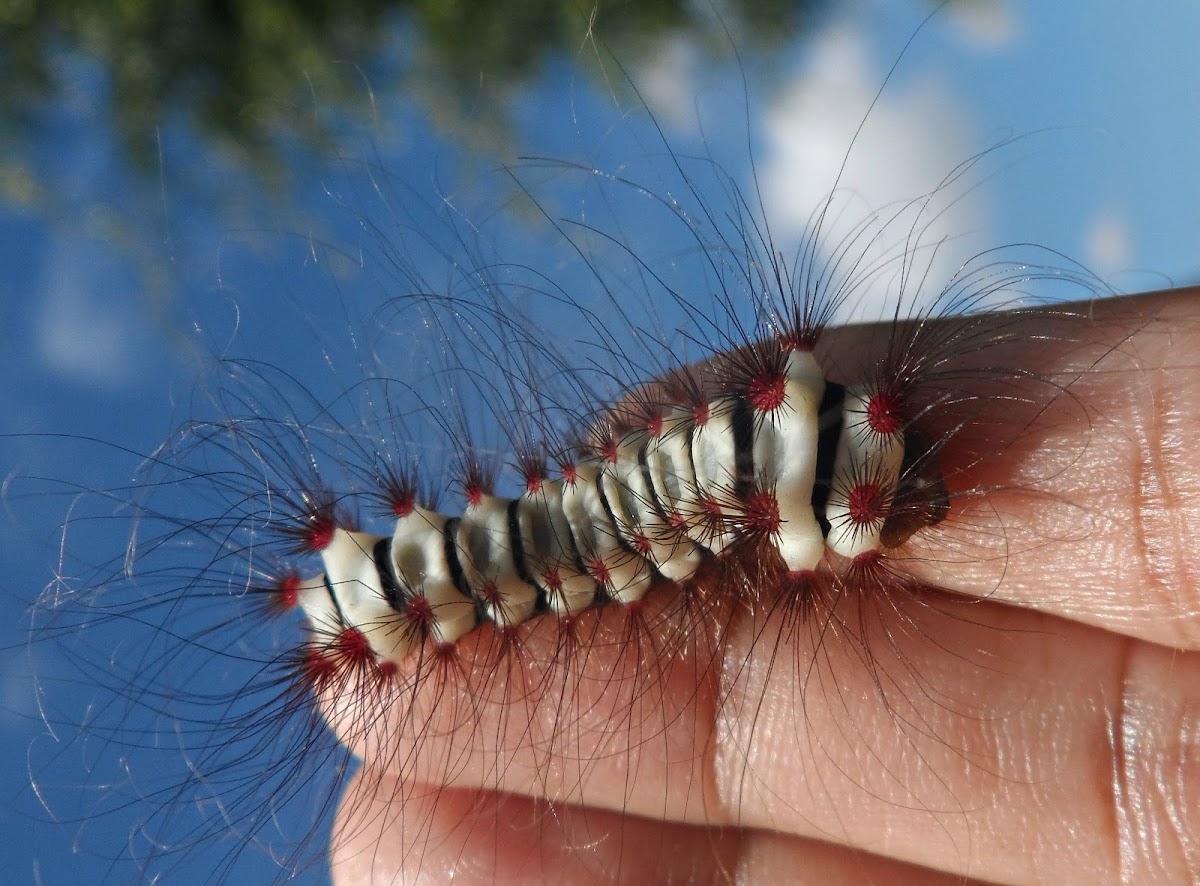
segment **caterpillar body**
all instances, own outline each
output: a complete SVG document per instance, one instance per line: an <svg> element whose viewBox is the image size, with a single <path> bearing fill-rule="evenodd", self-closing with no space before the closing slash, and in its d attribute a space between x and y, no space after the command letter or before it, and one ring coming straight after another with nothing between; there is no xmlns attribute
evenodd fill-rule
<svg viewBox="0 0 1200 886"><path fill-rule="evenodd" d="M1138 406L1169 402L1180 419L1145 433L1163 444L1169 519L1198 526L1193 460L1175 444L1196 420L1185 377L1200 321L1193 292L1096 302L1109 288L1058 253L1021 244L939 264L952 238L934 224L969 193L989 150L948 171L932 191L845 222L857 205L833 184L794 245L777 242L757 175L737 182L712 158L678 151L655 122L653 150L676 184L642 181L631 167L527 158L510 171L522 202L585 268L586 287L558 283L554 268L490 255L480 227L445 196L454 256L391 200L388 174L365 164L366 188L403 222L386 232L360 214L377 252L358 265L385 269L387 296L360 336L348 295L331 314L303 318L324 335L354 342L351 374L327 350L291 364L226 344L190 418L140 464L134 484L85 499L116 503L127 548L76 576L64 560L35 613L37 648L53 647L104 694L82 714L42 701L56 750L33 778L48 808L63 745L80 744L99 796L76 815L81 830L136 809L124 848L100 847L109 880L164 881L199 878L393 883L426 881L765 882L807 874L814 882L1099 880L1200 872L1188 798L1196 731L1158 735L1156 722L1194 723L1194 641L1186 555L1153 573L1171 592L1152 620L1113 600L1113 587L1147 585L1129 545L1146 512L1102 495L1111 473L1137 459ZM1108 840L1105 814L1062 808L1096 786L1082 773L1100 734L1120 748L1119 840ZM1180 696L1138 719L1142 696L1105 682L1122 642L1147 645L1155 687ZM563 222L522 175L579 180L617 220L589 211ZM1132 776L1139 753L1171 745L1181 776L1146 787ZM647 241L622 227L626 200L683 238ZM450 266L445 284L431 283L413 254L425 243ZM867 323L839 322L881 289L888 301ZM141 768L114 747L169 757L164 769ZM1146 810L1156 789L1171 802L1168 828ZM674 265L699 266L697 288L676 285ZM63 547L87 520L73 503ZM1015 809L1037 820L1034 836L1010 822ZM307 243L316 266L332 253Z"/></svg>
<svg viewBox="0 0 1200 886"><path fill-rule="evenodd" d="M790 576L814 576L827 548L847 560L877 551L904 461L903 421L895 394L856 392L847 398L838 386L827 387L810 349L781 349L772 365L767 361L748 382L747 394L699 404L663 404L648 415L645 427L597 442L595 457L562 466L563 481L544 476L544 464L526 458L525 493L518 499L499 498L478 486L466 489L468 507L461 518L449 518L416 505L404 492L392 505L399 519L391 539L347 530L316 519L310 528L312 546L321 552L326 568L324 579L304 585L296 596L317 632L338 642L339 624L362 631L379 661L398 668L424 637L450 644L475 627L476 610L502 629L524 622L539 608L572 617L599 599L635 605L645 596L656 575L680 584L696 574L702 554L719 555L732 543L755 537L771 540ZM814 501L826 503L821 519L814 512ZM818 464L827 467L818 487Z"/></svg>

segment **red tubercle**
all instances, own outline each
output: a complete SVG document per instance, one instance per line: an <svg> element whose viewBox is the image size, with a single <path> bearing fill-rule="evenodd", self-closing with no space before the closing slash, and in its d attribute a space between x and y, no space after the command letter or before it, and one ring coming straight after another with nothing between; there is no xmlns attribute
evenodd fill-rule
<svg viewBox="0 0 1200 886"><path fill-rule="evenodd" d="M764 538L778 535L782 522L777 498L772 492L759 491L752 494L742 503L740 521L742 530L747 535Z"/></svg>
<svg viewBox="0 0 1200 886"><path fill-rule="evenodd" d="M275 607L283 611L289 611L295 609L298 604L301 586L301 579L297 573L288 573L278 581L273 591L272 601Z"/></svg>
<svg viewBox="0 0 1200 886"><path fill-rule="evenodd" d="M818 582L820 580L817 572L813 569L803 569L801 570L788 570L787 575L787 579L791 582L799 584L809 584Z"/></svg>
<svg viewBox="0 0 1200 886"><path fill-rule="evenodd" d="M578 471L577 466L573 463L565 463L560 466L561 473L565 483L573 486L577 481L578 477Z"/></svg>
<svg viewBox="0 0 1200 886"><path fill-rule="evenodd" d="M649 558L652 553L652 547L649 538L644 534L639 532L634 535L631 541L632 547L638 554L644 558Z"/></svg>
<svg viewBox="0 0 1200 886"><path fill-rule="evenodd" d="M373 666L375 662L375 655L365 634L357 628L345 628L336 637L333 644L333 648L338 658L356 670L367 668Z"/></svg>
<svg viewBox="0 0 1200 886"><path fill-rule="evenodd" d="M702 514L709 520L715 520L719 521L724 519L724 514L720 503L715 497L706 494L702 494L699 500L700 509Z"/></svg>
<svg viewBox="0 0 1200 886"><path fill-rule="evenodd" d="M616 437L611 435L606 435L598 444L597 451L601 458L608 464L616 464L619 457L619 447Z"/></svg>
<svg viewBox="0 0 1200 886"><path fill-rule="evenodd" d="M331 544L338 526L336 521L330 513L320 512L310 515L302 532L302 543L307 550L314 552L322 551Z"/></svg>
<svg viewBox="0 0 1200 886"><path fill-rule="evenodd" d="M705 426L711 418L711 411L708 402L702 402L692 406L692 418L694 425L698 428Z"/></svg>
<svg viewBox="0 0 1200 886"><path fill-rule="evenodd" d="M433 611L432 606L427 598L421 594L414 594L407 598L405 603L404 614L410 624L422 632L428 632L433 622Z"/></svg>
<svg viewBox="0 0 1200 886"><path fill-rule="evenodd" d="M600 460L607 464L614 464L618 461L620 440L630 428L627 419L612 413L604 415L581 436L574 440L568 452L587 461ZM558 463L563 464L564 459L560 459Z"/></svg>
<svg viewBox="0 0 1200 886"><path fill-rule="evenodd" d="M410 465L401 469L390 466L385 467L380 477L382 492L377 496L393 517L402 518L410 516L419 505L436 510L436 496L431 489L422 488L415 465Z"/></svg>
<svg viewBox="0 0 1200 886"><path fill-rule="evenodd" d="M687 522L683 515L677 510L672 510L667 516L668 525L673 529L680 532L685 531L687 527Z"/></svg>
<svg viewBox="0 0 1200 886"><path fill-rule="evenodd" d="M415 498L411 493L403 496L391 498L389 502L389 507L393 515L400 519L409 516L413 511L415 507Z"/></svg>
<svg viewBox="0 0 1200 886"><path fill-rule="evenodd" d="M326 650L315 644L309 644L300 665L301 676L308 686L318 690L328 685L336 676L338 670L336 661Z"/></svg>
<svg viewBox="0 0 1200 886"><path fill-rule="evenodd" d="M394 681L399 676L399 668L395 663L389 660L385 660L379 663L377 673L378 679L381 684Z"/></svg>
<svg viewBox="0 0 1200 886"><path fill-rule="evenodd" d="M279 523L277 531L289 540L291 551L298 554L318 553L326 549L333 541L338 528L353 531L357 528L354 519L342 511L336 498L329 490L319 487L300 490L295 496L281 495L281 501L290 507L292 517Z"/></svg>
<svg viewBox="0 0 1200 886"><path fill-rule="evenodd" d="M873 394L868 401L866 416L868 425L874 433L883 436L891 436L899 432L903 428L902 410L900 400L896 395L880 391Z"/></svg>
<svg viewBox="0 0 1200 886"><path fill-rule="evenodd" d="M722 357L714 371L714 377L722 397L742 397L758 415L770 414L782 406L786 392L786 353L780 346L778 340L771 339L749 343Z"/></svg>
<svg viewBox="0 0 1200 886"><path fill-rule="evenodd" d="M645 425L645 429L651 438L657 439L662 437L664 426L664 420L661 411L655 411L648 419Z"/></svg>
<svg viewBox="0 0 1200 886"><path fill-rule="evenodd" d="M530 446L526 446L517 452L515 466L522 479L523 485L528 495L539 495L542 491L542 486L549 476L546 458L542 451Z"/></svg>
<svg viewBox="0 0 1200 886"><path fill-rule="evenodd" d="M855 486L851 489L847 497L847 510L850 521L857 526L870 526L882 521L886 515L886 498L880 485L875 483L863 483Z"/></svg>
<svg viewBox="0 0 1200 886"><path fill-rule="evenodd" d="M911 590L914 586L910 579L890 568L888 559L881 550L875 549L858 554L851 561L841 578L841 582L849 593L868 597L879 594L893 594L907 590Z"/></svg>
<svg viewBox="0 0 1200 886"><path fill-rule="evenodd" d="M782 372L768 371L763 371L751 377L747 383L745 393L747 400L753 409L760 413L770 413L781 407L785 399L786 387L786 380Z"/></svg>
<svg viewBox="0 0 1200 886"><path fill-rule="evenodd" d="M821 591L822 579L818 572L814 569L804 569L800 570L787 570L786 575L787 588L790 598L790 603L801 616L807 617L811 612L813 606Z"/></svg>
<svg viewBox="0 0 1200 886"><path fill-rule="evenodd" d="M596 582L605 588L611 587L611 574L606 564L602 558L598 557L593 557L588 563L588 571Z"/></svg>
<svg viewBox="0 0 1200 886"><path fill-rule="evenodd" d="M485 580L479 587L476 592L482 601L494 607L502 606L505 597L500 592L499 588L496 582L492 580Z"/></svg>
<svg viewBox="0 0 1200 886"><path fill-rule="evenodd" d="M702 530L708 537L715 538L725 532L730 526L730 515L727 515L720 501L712 495L701 494L697 502L698 509L695 513L691 522L693 526Z"/></svg>
<svg viewBox="0 0 1200 886"><path fill-rule="evenodd" d="M563 585L562 579L558 569L554 566L545 571L543 578L547 589L552 592L561 592Z"/></svg>
<svg viewBox="0 0 1200 886"><path fill-rule="evenodd" d="M884 561L884 556L880 550L869 550L856 555L851 562L851 570L856 572L865 573L873 573L882 568Z"/></svg>
<svg viewBox="0 0 1200 886"><path fill-rule="evenodd" d="M482 503L484 496L490 494L494 488L495 472L494 468L486 465L478 458L474 450L469 450L458 458L460 481L468 506L477 507Z"/></svg>

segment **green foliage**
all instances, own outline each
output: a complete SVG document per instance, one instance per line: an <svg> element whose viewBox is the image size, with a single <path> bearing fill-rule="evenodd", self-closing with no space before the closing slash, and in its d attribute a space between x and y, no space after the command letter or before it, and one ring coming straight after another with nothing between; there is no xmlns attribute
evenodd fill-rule
<svg viewBox="0 0 1200 886"><path fill-rule="evenodd" d="M481 99L507 95L556 55L586 57L589 35L597 34L622 62L634 65L671 33L701 34L709 47L718 45L727 26L750 52L758 42L785 39L800 22L804 0L741 0L717 16L711 8L684 0L584 3L579 0L403 0L5 0L0 5L0 126L9 143L24 144L48 107L77 100L79 69L99 72L109 107L95 110L112 119L129 163L138 170L156 172L158 127L182 117L197 136L214 141L219 149L270 183L277 177L280 143L290 140L318 150L328 145L333 123L316 107L353 115L369 114L373 91L402 89L428 103L433 118L467 133L469 145L505 142L503 114L479 113ZM5 178L23 182L10 155Z"/></svg>

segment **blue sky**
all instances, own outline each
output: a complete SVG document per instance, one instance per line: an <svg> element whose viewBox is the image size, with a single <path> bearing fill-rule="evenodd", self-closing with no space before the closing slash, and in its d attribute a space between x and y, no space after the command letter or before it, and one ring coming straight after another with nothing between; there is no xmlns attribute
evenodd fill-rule
<svg viewBox="0 0 1200 886"><path fill-rule="evenodd" d="M321 368L326 355L346 355L339 315L365 320L382 298L405 285L363 222L372 222L435 290L455 278L446 256L468 245L478 219L481 250L559 275L584 300L594 285L553 230L530 209L499 164L513 158L476 155L464 163L461 148L440 137L419 106L390 91L376 124L351 131L328 166L296 155L297 186L283 208L260 198L230 163L174 122L163 125L163 164L189 173L175 191L135 184L122 164L110 123L88 109L87 96L105 88L93 68L74 61L72 99L50 110L38 135L38 163L60 190L41 210L0 205L0 427L19 436L0 439L0 465L7 476L0 606L5 606L0 681L1 802L5 806L0 875L6 882L77 882L94 876L93 861L70 853L75 827L50 824L29 789L29 760L57 759L31 690L35 669L69 707L100 701L97 690L55 682L66 674L49 644L24 650L25 604L52 579L58 555L55 528L74 506L70 488L36 478L55 478L95 488L116 488L193 405L196 363L222 353L252 353L333 392L342 382ZM982 0L969 12L944 12L919 34L869 117L841 181L850 223L856 208L878 208L920 195L966 157L1012 138L1016 142L986 155L963 189L944 192L945 212L929 239L955 238L939 259L943 271L987 245L1028 241L1074 256L1125 292L1195 282L1200 275L1200 71L1194 63L1200 8L1190 0L1156 3ZM708 62L685 38L669 43L630 75L676 154L711 157L745 190L751 144L768 219L783 243L794 236L829 189L872 97L927 8L908 1L853 4L770 61L768 76L751 75L748 109L737 64ZM583 164L572 169L533 163L518 164L518 175L550 215L612 225L649 261L664 257L671 275L687 272L687 240L657 226L652 199L582 170L590 168L643 181L656 196L682 194L664 144L631 95L615 100L561 59L514 99L519 127L517 152ZM99 563L118 556L129 527L112 519L72 527L70 564ZM386 213L363 175L362 159L387 170L397 203ZM637 304L638 284L622 294L632 315L670 329L676 320L666 306ZM88 839L119 853L131 823L114 819L88 828ZM83 777L73 750L51 766L59 788ZM456 229L440 223L448 196L465 221ZM328 195L331 189L357 204L349 213Z"/></svg>

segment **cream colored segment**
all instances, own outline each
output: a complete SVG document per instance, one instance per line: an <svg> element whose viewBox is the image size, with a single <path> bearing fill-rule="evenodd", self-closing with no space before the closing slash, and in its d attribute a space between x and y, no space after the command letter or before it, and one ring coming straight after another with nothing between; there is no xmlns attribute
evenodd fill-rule
<svg viewBox="0 0 1200 886"><path fill-rule="evenodd" d="M405 590L422 596L429 602L433 617L432 631L437 642L452 643L475 627L475 608L473 602L459 591L451 575L445 549L444 527L448 517L416 506L408 515L398 518L391 542L391 557L397 576Z"/></svg>
<svg viewBox="0 0 1200 886"><path fill-rule="evenodd" d="M831 526L826 545L841 556L852 557L881 548L880 536L884 520L878 520L869 525L855 525L849 515L849 493L856 482L866 481L878 483L885 496L884 508L886 512L900 476L904 452L903 435L900 431L885 438L871 432L867 420L867 410L871 395L861 391L847 391L843 405L843 423L835 458L833 480L826 508L826 518Z"/></svg>
<svg viewBox="0 0 1200 886"><path fill-rule="evenodd" d="M654 494L667 515L678 514L688 527L695 522L698 503L698 494L690 447L692 429L691 412L677 407L664 417L662 433L647 442L645 456Z"/></svg>
<svg viewBox="0 0 1200 886"><path fill-rule="evenodd" d="M563 491L564 512L584 563L594 575L593 563L602 563L608 574L607 590L615 600L629 604L641 599L649 588L653 575L646 559L622 548L617 528L612 523L601 499L600 481L601 467L599 463L591 460L577 464L575 483L564 483Z"/></svg>
<svg viewBox="0 0 1200 886"><path fill-rule="evenodd" d="M578 568L569 525L564 512L562 483L551 480L543 480L537 493L526 492L518 501L518 521L522 537L526 569L546 594L549 607L556 615L574 615L590 607L594 601L597 587L593 579ZM557 582L549 580L552 575L557 577Z"/></svg>
<svg viewBox="0 0 1200 886"><path fill-rule="evenodd" d="M460 561L466 580L491 621L502 626L516 625L532 617L537 601L537 590L517 575L509 529L508 509L512 500L484 494L478 505L469 505L457 527L456 541ZM494 585L499 602L492 603L480 593L489 582Z"/></svg>
<svg viewBox="0 0 1200 886"><path fill-rule="evenodd" d="M678 582L688 579L699 566L700 556L694 544L677 528L672 526L658 511L654 494L639 459L640 449L649 447L651 439L647 432L639 431L624 436L618 448L616 465L605 465L601 475L602 488L617 521L617 527L627 544L637 546L639 536L648 543L650 559L659 572L669 579Z"/></svg>
<svg viewBox="0 0 1200 886"><path fill-rule="evenodd" d="M825 541L812 504L812 492L815 485L819 431L819 410L825 387L824 376L810 351L791 351L785 367L784 397L782 405L769 415L758 417L753 444L753 459L758 487L763 491L774 490L781 523L776 545L789 571L814 570L824 554Z"/></svg>
<svg viewBox="0 0 1200 886"><path fill-rule="evenodd" d="M373 554L374 546L386 537L339 529L334 532L331 543L320 552L325 571L340 611L347 625L357 628L367 639L371 648L379 658L400 664L412 645L405 628L403 616L392 608L385 595Z"/></svg>
<svg viewBox="0 0 1200 886"><path fill-rule="evenodd" d="M680 538L669 559L660 563L660 569L666 577L674 581L684 581L693 574L701 559L696 537L690 530L698 524L699 494L691 455L692 420L691 411L676 407L664 417L661 435L647 441L645 452L646 464L654 494L668 518L675 516L681 520L685 538Z"/></svg>
<svg viewBox="0 0 1200 886"><path fill-rule="evenodd" d="M697 488L701 497L707 496L716 502L720 512L727 517L736 517L736 512L732 507L736 482L736 445L733 424L734 400L714 400L708 407L709 417L707 422L694 428L691 443L693 463ZM717 555L736 539L735 531L717 529L714 533L704 520L699 520L687 530L691 538ZM701 502L697 500L695 509L701 511Z"/></svg>

